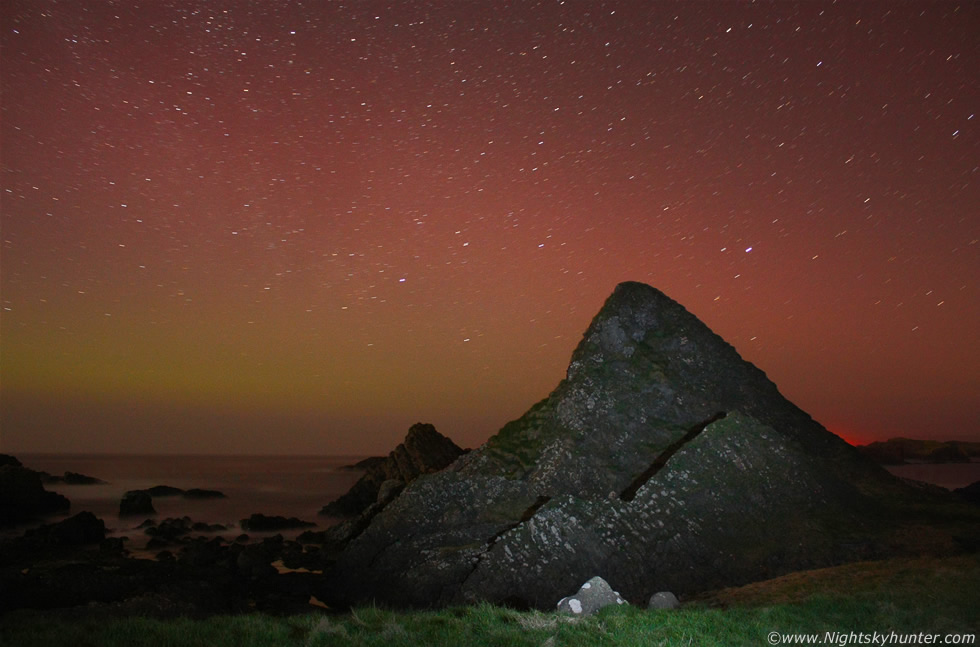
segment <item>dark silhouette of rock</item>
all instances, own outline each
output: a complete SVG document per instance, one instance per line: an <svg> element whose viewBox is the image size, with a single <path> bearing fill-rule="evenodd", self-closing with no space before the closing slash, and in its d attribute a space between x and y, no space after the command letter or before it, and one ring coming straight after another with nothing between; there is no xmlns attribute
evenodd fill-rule
<svg viewBox="0 0 980 647"><path fill-rule="evenodd" d="M421 475L435 472L445 468L465 452L451 440L442 435L431 424L417 423L409 429L404 441L385 458L368 458L352 467L366 469L365 475L345 494L322 508L319 514L338 517L348 517L360 514L377 501L380 488L385 481L399 481L406 485Z"/></svg>
<svg viewBox="0 0 980 647"><path fill-rule="evenodd" d="M971 462L970 457L962 448L954 444L945 444L941 447L937 448L929 453L927 460L931 463L941 464L944 463L967 463Z"/></svg>
<svg viewBox="0 0 980 647"><path fill-rule="evenodd" d="M153 497L166 497L179 496L184 494L184 490L176 487L164 485L157 485L145 490Z"/></svg>
<svg viewBox="0 0 980 647"><path fill-rule="evenodd" d="M955 489L953 492L957 495L969 502L976 505L980 505L980 480L963 487Z"/></svg>
<svg viewBox="0 0 980 647"><path fill-rule="evenodd" d="M43 485L41 475L37 472L18 465L8 459L14 458L9 456L5 464L0 467L0 527L30 521L51 513L67 512L70 508L70 501L62 495L46 490Z"/></svg>
<svg viewBox="0 0 980 647"><path fill-rule="evenodd" d="M19 536L0 540L0 566L31 565L46 559L63 559L66 553L73 554L78 548L101 543L105 539L106 529L102 520L97 518L90 512L85 511L60 521L29 529Z"/></svg>
<svg viewBox="0 0 980 647"><path fill-rule="evenodd" d="M414 481L366 523L363 516L327 530L324 552L337 560L315 596L333 607L370 601L397 606L439 606L486 600L519 602L545 610L597 572L616 584L625 599L643 602L659 589L684 594L762 579L791 571L892 554L903 549L895 528L933 495L909 488L786 400L765 375L681 306L650 286L629 282L618 286L591 324L572 357L565 380L548 396L481 446L439 472Z"/></svg>
<svg viewBox="0 0 980 647"><path fill-rule="evenodd" d="M77 485L95 485L106 484L106 481L95 477L68 471L66 471L63 477L66 484Z"/></svg>
<svg viewBox="0 0 980 647"><path fill-rule="evenodd" d="M886 465L904 464L911 462L946 463L961 463L970 462L972 458L980 458L980 443L961 441L939 441L903 438L899 437L856 447L863 454L878 463Z"/></svg>
<svg viewBox="0 0 980 647"><path fill-rule="evenodd" d="M240 522L242 530L253 531L271 531L301 528L316 527L315 523L305 521L294 517L270 516L256 513L251 515L248 519L244 519Z"/></svg>
<svg viewBox="0 0 980 647"><path fill-rule="evenodd" d="M340 469L355 471L368 471L384 462L388 458L385 456L372 456L350 465L347 465Z"/></svg>
<svg viewBox="0 0 980 647"><path fill-rule="evenodd" d="M52 475L46 472L40 472L43 483L48 484L88 485L96 485L105 484L106 482L100 479L93 477L73 472L67 471L62 476Z"/></svg>
<svg viewBox="0 0 980 647"><path fill-rule="evenodd" d="M15 467L22 467L21 462L15 457L11 455L5 454L0 454L0 467L7 466L7 465Z"/></svg>
<svg viewBox="0 0 980 647"><path fill-rule="evenodd" d="M99 543L106 538L106 528L104 522L89 511L84 511L56 523L44 525L27 531L23 537L33 542L62 546L79 546Z"/></svg>
<svg viewBox="0 0 980 647"><path fill-rule="evenodd" d="M168 518L156 523L149 519L138 527L143 528L146 535L157 538L162 541L155 543L158 544L173 540L179 537L189 534L192 529L192 522L190 518L186 516L181 518Z"/></svg>
<svg viewBox="0 0 980 647"><path fill-rule="evenodd" d="M227 498L225 494L220 491L196 488L192 488L183 492L183 497L190 499L206 499Z"/></svg>
<svg viewBox="0 0 980 647"><path fill-rule="evenodd" d="M132 490L126 492L121 499L119 511L120 516L154 515L155 511L152 504L152 498L148 491L144 490Z"/></svg>

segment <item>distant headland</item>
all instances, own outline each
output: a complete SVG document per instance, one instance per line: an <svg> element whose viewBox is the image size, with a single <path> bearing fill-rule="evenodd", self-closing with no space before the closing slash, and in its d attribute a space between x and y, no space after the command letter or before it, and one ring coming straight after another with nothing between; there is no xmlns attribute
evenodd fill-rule
<svg viewBox="0 0 980 647"><path fill-rule="evenodd" d="M897 437L888 440L857 446L858 450L873 461L883 465L897 465L915 463L961 463L980 462L980 442L922 440Z"/></svg>

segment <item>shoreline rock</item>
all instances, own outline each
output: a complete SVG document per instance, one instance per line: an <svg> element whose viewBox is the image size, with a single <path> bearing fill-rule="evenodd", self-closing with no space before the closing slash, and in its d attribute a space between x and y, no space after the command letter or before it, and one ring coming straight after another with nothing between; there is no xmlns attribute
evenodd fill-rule
<svg viewBox="0 0 980 647"><path fill-rule="evenodd" d="M50 514L69 512L71 504L68 498L60 494L45 489L40 473L20 465L18 461L5 459L5 463L0 468L0 527L3 527L36 520Z"/></svg>
<svg viewBox="0 0 980 647"><path fill-rule="evenodd" d="M131 490L124 493L119 505L119 515L123 517L143 515L155 515L156 512L152 504L152 498L147 490Z"/></svg>
<svg viewBox="0 0 980 647"><path fill-rule="evenodd" d="M400 444L386 457L372 457L355 464L352 468L366 469L366 473L353 485L349 491L320 510L319 515L345 518L359 515L377 502L383 483L396 481L406 485L422 475L434 473L448 466L466 452L450 439L439 433L432 424L416 423L409 430L404 441Z"/></svg>

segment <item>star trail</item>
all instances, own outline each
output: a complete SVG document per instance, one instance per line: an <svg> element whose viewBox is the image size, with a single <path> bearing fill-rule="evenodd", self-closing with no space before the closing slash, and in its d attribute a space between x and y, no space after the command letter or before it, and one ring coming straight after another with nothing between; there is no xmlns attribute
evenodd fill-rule
<svg viewBox="0 0 980 647"><path fill-rule="evenodd" d="M488 2L407 0L403 2L9 0L2 13L1 444L6 451L276 453L356 454L388 451L416 420L431 422L462 445L476 446L555 387L592 316L620 280L646 281L680 302L770 376L788 398L847 440L863 442L895 436L975 440L980 416L980 305L979 4L947 2Z"/></svg>

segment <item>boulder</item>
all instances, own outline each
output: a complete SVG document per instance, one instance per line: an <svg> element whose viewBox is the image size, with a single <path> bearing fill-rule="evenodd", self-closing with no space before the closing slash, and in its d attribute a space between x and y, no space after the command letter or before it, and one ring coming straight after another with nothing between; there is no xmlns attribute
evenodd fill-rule
<svg viewBox="0 0 980 647"><path fill-rule="evenodd" d="M321 509L320 515L342 517L356 516L378 501L380 488L385 481L394 480L406 484L423 474L429 474L445 468L465 452L450 439L442 435L431 424L417 423L409 429L404 441L384 459L372 458L362 461L356 465L366 470L364 476L346 493Z"/></svg>
<svg viewBox="0 0 980 647"><path fill-rule="evenodd" d="M680 305L649 285L626 283L618 286L594 319L573 354L565 378L550 395L475 450L455 460L448 468L415 480L372 517L337 527L338 539L323 546L335 563L326 573L316 597L332 607L372 601L393 606L446 606L480 601L520 603L543 610L598 571L617 584L627 599L648 599L659 587L683 595L767 578L797 570L889 555L903 550L901 522L921 516L935 495L911 489L786 400L767 376Z"/></svg>
<svg viewBox="0 0 980 647"><path fill-rule="evenodd" d="M160 540L153 545L161 545L190 533L192 529L192 522L190 517L185 516L181 518L167 518L157 524L149 520L140 525L146 535L156 538Z"/></svg>
<svg viewBox="0 0 980 647"><path fill-rule="evenodd" d="M8 455L5 465L0 466L0 527L26 522L54 513L67 512L70 508L70 501L62 495L45 490L40 473L12 463Z"/></svg>
<svg viewBox="0 0 980 647"><path fill-rule="evenodd" d="M144 490L133 490L125 492L120 502L119 515L123 516L154 515L156 512L152 504L152 498L148 491Z"/></svg>
<svg viewBox="0 0 980 647"><path fill-rule="evenodd" d="M648 603L648 609L674 609L679 606L679 602L676 596L671 592L656 592L650 599Z"/></svg>
<svg viewBox="0 0 980 647"><path fill-rule="evenodd" d="M628 604L618 592L614 591L606 581L600 577L596 576L584 583L575 595L562 598L556 606L559 612L580 616L592 615L607 606Z"/></svg>
<svg viewBox="0 0 980 647"><path fill-rule="evenodd" d="M31 540L51 545L66 546L79 546L101 543L106 538L106 528L103 520L98 518L92 512L84 511L53 524L48 524L26 532L25 537Z"/></svg>

